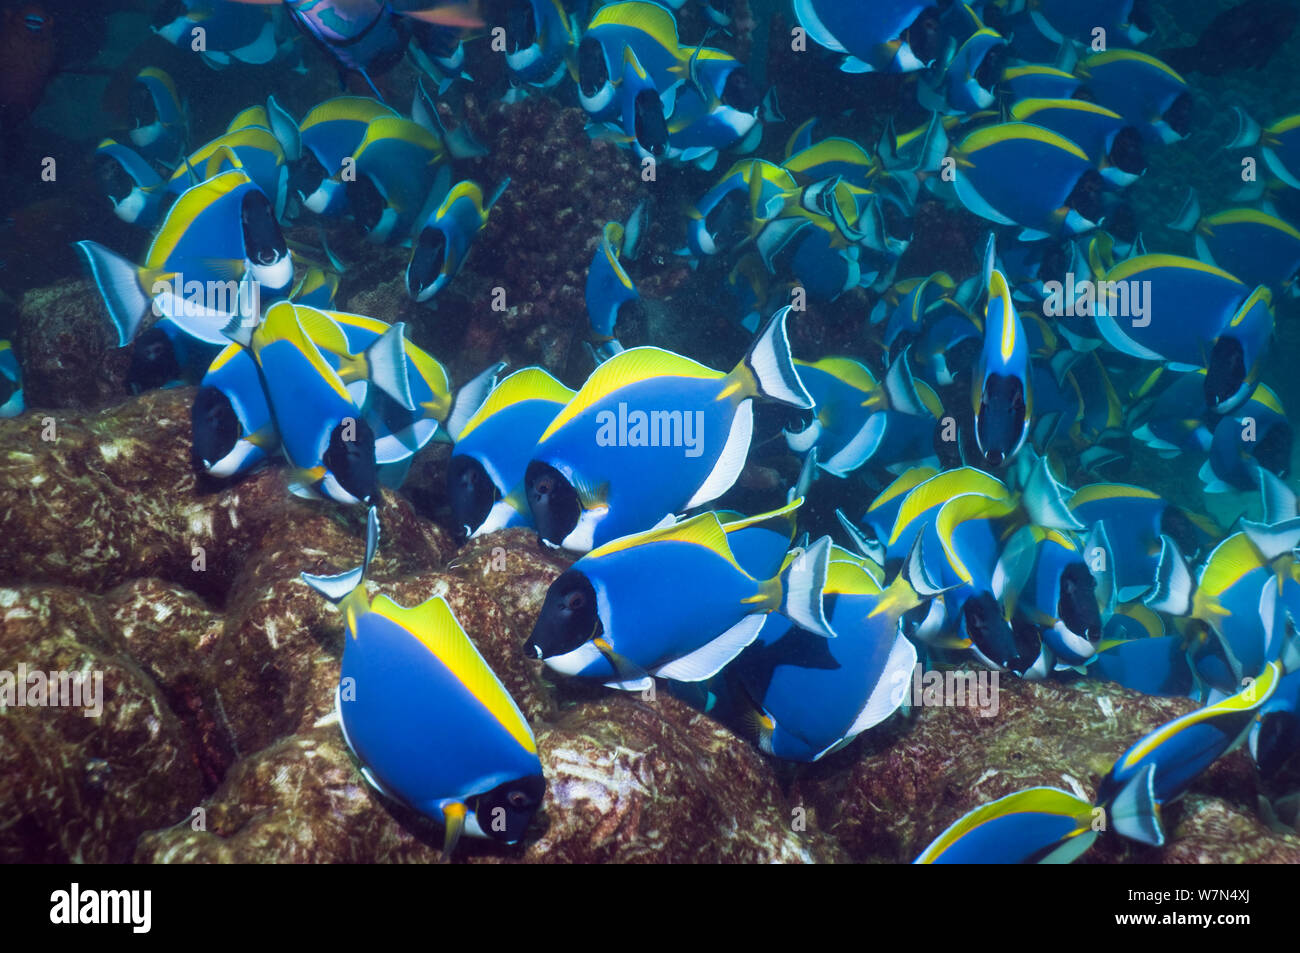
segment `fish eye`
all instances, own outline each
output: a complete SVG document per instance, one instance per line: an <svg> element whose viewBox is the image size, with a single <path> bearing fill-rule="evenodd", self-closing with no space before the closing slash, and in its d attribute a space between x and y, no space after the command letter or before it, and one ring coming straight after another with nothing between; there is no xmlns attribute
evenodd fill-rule
<svg viewBox="0 0 1300 953"><path fill-rule="evenodd" d="M508 801L511 806L517 808L522 808L528 806L529 799L526 793L520 790L513 790L508 796Z"/></svg>
<svg viewBox="0 0 1300 953"><path fill-rule="evenodd" d="M565 608L570 611L574 611L582 609L586 604L586 600L582 592L572 592L565 599Z"/></svg>

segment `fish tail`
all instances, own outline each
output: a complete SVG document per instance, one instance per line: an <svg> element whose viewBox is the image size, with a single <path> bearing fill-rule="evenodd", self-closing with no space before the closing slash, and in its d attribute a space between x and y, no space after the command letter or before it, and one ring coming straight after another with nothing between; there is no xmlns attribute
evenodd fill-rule
<svg viewBox="0 0 1300 953"><path fill-rule="evenodd" d="M811 409L814 405L797 372L786 331L786 317L792 308L786 306L775 313L751 346L749 351L730 375L741 382L741 389L746 397L760 396L803 410Z"/></svg>
<svg viewBox="0 0 1300 953"><path fill-rule="evenodd" d="M151 299L144 285L145 272L128 259L93 241L80 241L75 244L86 262L107 309L111 320L117 332L119 346L125 346L133 339L151 305Z"/></svg>
<svg viewBox="0 0 1300 953"><path fill-rule="evenodd" d="M1156 574L1155 589L1143 600L1149 608L1175 616L1186 616L1192 613L1195 602L1194 594L1195 584L1192 574L1176 543L1169 536L1161 535L1162 546Z"/></svg>
<svg viewBox="0 0 1300 953"><path fill-rule="evenodd" d="M1233 107L1237 120L1237 129L1233 139L1226 144L1225 149L1243 149L1257 145L1260 141L1262 134L1262 127L1243 109L1239 107Z"/></svg>
<svg viewBox="0 0 1300 953"><path fill-rule="evenodd" d="M1116 832L1131 839L1154 846L1162 846L1165 839L1160 813L1160 807L1154 795L1154 778L1156 766L1152 763L1131 779L1115 796L1109 806L1111 825Z"/></svg>
<svg viewBox="0 0 1300 953"><path fill-rule="evenodd" d="M1172 230L1183 232L1190 232L1194 230L1201 217L1201 209L1198 197L1195 189L1189 189L1188 195L1178 215L1168 226Z"/></svg>
<svg viewBox="0 0 1300 953"><path fill-rule="evenodd" d="M825 615L824 588L828 577L831 551L831 538L825 535L788 563L781 575L781 603L779 611L807 631L829 638L837 636Z"/></svg>
<svg viewBox="0 0 1300 953"><path fill-rule="evenodd" d="M373 383L408 411L414 411L416 407L411 391L405 351L404 324L400 322L388 328L366 351L366 363Z"/></svg>
<svg viewBox="0 0 1300 953"><path fill-rule="evenodd" d="M331 602L337 604L346 600L357 590L363 590L364 581L378 544L379 536L379 527L376 506L370 506L367 518L367 531L365 557L362 565L346 572L335 575L316 575L303 572L300 575L303 581Z"/></svg>

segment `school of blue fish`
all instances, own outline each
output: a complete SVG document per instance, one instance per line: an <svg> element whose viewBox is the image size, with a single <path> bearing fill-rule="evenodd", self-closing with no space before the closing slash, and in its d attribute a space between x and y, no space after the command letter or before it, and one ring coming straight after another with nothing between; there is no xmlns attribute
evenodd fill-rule
<svg viewBox="0 0 1300 953"><path fill-rule="evenodd" d="M663 348L618 343L619 312L640 297L633 277L650 210L601 229L585 283L594 371L574 390L543 368L491 365L459 384L397 324L335 308L341 263L314 236L323 220L351 222L365 241L410 250L403 282L412 301L429 304L458 276L508 183L458 178L458 162L487 152L464 127L447 132L437 102L452 84L471 84L463 49L491 35L469 5L288 0L281 5L189 0L159 35L183 48L202 24L211 67L292 61L285 20L300 28L375 95L337 95L296 118L271 96L236 113L216 140L190 143L183 95L162 69L141 69L131 95L133 127L97 146L94 169L116 216L151 235L140 262L90 239L76 243L119 345L133 345L132 387L197 385L192 417L195 465L220 480L283 464L293 494L368 509L364 565L304 581L341 608L346 628L336 708L345 738L373 789L443 824L449 853L462 834L519 843L546 795L543 767L529 722L441 597L409 609L366 589L383 488L399 489L415 456L433 440L452 444L446 495L462 540L517 526L577 558L552 584L522 652L564 677L640 692L659 680L778 759L812 763L899 713L915 666L974 665L1028 679L1091 677L1149 694L1192 698L1200 707L1134 741L1092 796L1036 786L961 816L916 858L918 863L1073 861L1101 835L1165 844L1164 813L1214 761L1244 742L1264 778L1277 776L1300 748L1300 504L1288 483L1293 431L1278 395L1262 378L1279 310L1300 293L1300 232L1285 210L1300 208L1300 116L1253 117L1238 107L1232 149L1259 158L1259 175L1223 209L1190 194L1171 226L1186 244L1150 251L1124 202L1153 150L1180 148L1198 90L1143 47L1151 28L1135 1L993 0L972 3L792 1L799 39L847 85L897 73L923 120L867 143L827 133L832 114L794 126L742 60L708 43L732 25L725 0L631 0L592 4L512 0L504 27L507 97L554 96L586 113L588 135L626 149L630 176L649 166L688 166L715 182L673 220L659 220L692 267L717 269L720 295L752 342L720 370ZM781 509L749 515L715 505L736 485L756 443L756 408L787 421L778 438L803 466ZM794 358L789 332L808 302L828 302L865 288L878 354ZM966 277L902 272L918 204L938 199L986 232ZM1229 526L1118 477L1135 441L1164 457L1206 494L1250 493L1253 517ZM799 522L806 500L830 480L853 489L833 534L811 539ZM372 78L405 56L421 73L410 109L385 102ZM19 362L0 340L0 416L24 410ZM678 13L690 1L709 27L693 46L679 32ZM223 301L191 289L227 288Z"/></svg>

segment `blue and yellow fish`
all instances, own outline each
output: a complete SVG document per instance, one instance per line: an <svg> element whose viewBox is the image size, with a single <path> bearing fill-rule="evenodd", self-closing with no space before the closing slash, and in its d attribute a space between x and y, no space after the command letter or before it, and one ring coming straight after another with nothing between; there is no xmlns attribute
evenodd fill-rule
<svg viewBox="0 0 1300 953"><path fill-rule="evenodd" d="M601 365L543 434L529 464L524 487L512 491L511 497L523 495L539 533L548 543L581 553L626 534L647 529L669 514L683 512L717 498L733 485L746 461L752 435L754 399L770 400L804 410L813 406L792 360L785 330L788 307L776 313L731 373L715 370L669 351L644 346L623 351Z"/></svg>
<svg viewBox="0 0 1300 953"><path fill-rule="evenodd" d="M336 705L343 737L361 765L361 775L375 789L444 825L444 852L450 855L462 833L513 845L522 839L545 794L545 781L532 730L511 695L463 630L444 598L434 596L417 607L405 608L383 595L370 599L364 581L378 544L378 521L374 507L368 515L365 561L361 567L337 576L301 575L307 584L343 609L346 629Z"/></svg>
<svg viewBox="0 0 1300 953"><path fill-rule="evenodd" d="M524 652L563 674L599 680L614 688L643 690L654 676L689 682L710 679L754 641L768 614L778 610L805 628L826 638L834 638L824 613L822 593L829 565L830 539L825 537L768 578L754 578L737 560L717 513L707 512L693 518L615 540L586 553L552 584Z"/></svg>
<svg viewBox="0 0 1300 953"><path fill-rule="evenodd" d="M969 864L1022 863L1071 863L1092 846L1099 832L1104 829L1104 820L1091 803L1076 795L1052 787L1036 787L1014 793L982 806L961 817L934 840L913 862L920 864L945 863Z"/></svg>
<svg viewBox="0 0 1300 953"><path fill-rule="evenodd" d="M412 244L412 251L406 271L406 284L408 295L417 302L427 302L446 286L461 269L478 234L486 225L490 211L511 182L507 177L486 201L481 188L476 182L464 181L454 186L418 232Z"/></svg>
<svg viewBox="0 0 1300 953"><path fill-rule="evenodd" d="M0 340L0 398L0 418L14 417L23 412L25 405L23 391L21 368L11 342L7 340Z"/></svg>
<svg viewBox="0 0 1300 953"><path fill-rule="evenodd" d="M498 383L457 433L453 433L455 445L448 467L448 491L455 526L463 528L466 537L475 535L499 501L523 482L528 463L539 438L558 414L576 394L540 367L529 367L513 373ZM497 528L529 524L526 508L524 512L512 511Z"/></svg>
<svg viewBox="0 0 1300 953"><path fill-rule="evenodd" d="M1154 846L1163 846L1165 839L1161 808L1182 795L1193 781L1219 757L1229 751L1244 739L1257 715L1277 689L1282 674L1278 663L1271 663L1236 694L1171 721L1142 738L1120 757L1099 786L1096 803L1106 808L1111 827L1123 836Z"/></svg>

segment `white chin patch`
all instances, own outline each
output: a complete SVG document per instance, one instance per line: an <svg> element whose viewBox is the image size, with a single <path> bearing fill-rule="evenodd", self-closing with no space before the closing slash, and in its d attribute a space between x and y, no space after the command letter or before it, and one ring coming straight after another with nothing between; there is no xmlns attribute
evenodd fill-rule
<svg viewBox="0 0 1300 953"><path fill-rule="evenodd" d="M288 286L292 280L293 274L292 256L286 255L270 265L262 265L249 262L249 270L252 276L259 284L268 289L275 290L282 289Z"/></svg>
<svg viewBox="0 0 1300 953"><path fill-rule="evenodd" d="M123 221L129 223L134 223L138 220L146 205L144 194L137 186L120 202L115 203L114 210L116 216Z"/></svg>
<svg viewBox="0 0 1300 953"><path fill-rule="evenodd" d="M339 484L332 472L328 471L321 480L318 489L329 498L337 502L347 505L352 505L362 502Z"/></svg>
<svg viewBox="0 0 1300 953"><path fill-rule="evenodd" d="M506 55L506 61L508 66L512 71L521 72L539 61L542 56L541 48L535 43L528 47Z"/></svg>
<svg viewBox="0 0 1300 953"><path fill-rule="evenodd" d="M254 444L246 440L240 439L235 444L231 451L214 464L207 467L208 473L217 478L224 478L232 476L242 471L256 454L260 453L260 449Z"/></svg>
<svg viewBox="0 0 1300 953"><path fill-rule="evenodd" d="M304 207L317 214L323 214L330 204L336 190L337 186L328 180L324 180L316 190L302 200Z"/></svg>
<svg viewBox="0 0 1300 953"><path fill-rule="evenodd" d="M579 97L582 108L588 113L594 115L603 111L612 103L615 93L615 88L608 80L603 87L590 97L580 92Z"/></svg>
<svg viewBox="0 0 1300 953"><path fill-rule="evenodd" d="M561 548L578 553L585 553L594 548L594 534L599 523L608 513L608 506L603 506L598 508L584 509L576 526L564 539L561 544Z"/></svg>
<svg viewBox="0 0 1300 953"><path fill-rule="evenodd" d="M140 127L130 130L129 137L138 148L145 148L153 144L162 136L163 131L161 123L156 122L146 126Z"/></svg>
<svg viewBox="0 0 1300 953"><path fill-rule="evenodd" d="M573 676L577 676L593 664L604 660L604 656L593 642L587 642L567 653L545 659L546 665L558 673Z"/></svg>
<svg viewBox="0 0 1300 953"><path fill-rule="evenodd" d="M391 236L397 223L397 212L390 207L386 207L378 222L366 238L371 242L381 244L387 242Z"/></svg>

